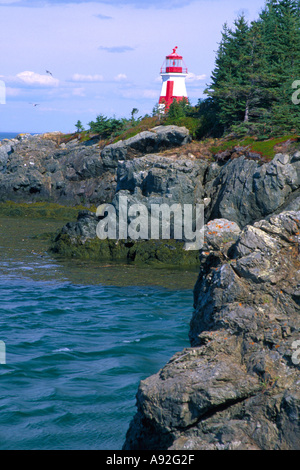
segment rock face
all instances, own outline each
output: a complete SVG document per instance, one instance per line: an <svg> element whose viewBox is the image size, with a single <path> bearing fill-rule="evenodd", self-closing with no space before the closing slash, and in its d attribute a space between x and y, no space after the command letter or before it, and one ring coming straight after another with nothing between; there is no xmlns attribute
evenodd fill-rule
<svg viewBox="0 0 300 470"><path fill-rule="evenodd" d="M204 159L167 157L160 154L163 150L184 145L191 140L187 129L174 126L160 126L149 131L143 132L129 139L108 145L102 151L94 140L82 143L75 139L67 144L62 144L50 134L30 136L3 142L0 146L0 201L29 202L46 201L69 205L98 205L111 202L120 191L126 191L128 196L146 204L156 197L155 201L188 203L205 202L205 222L218 218L225 218L235 222L241 227L283 210L300 210L300 151L292 155L278 154L271 162L263 164L246 154L228 160L219 158L214 163Z"/></svg>
<svg viewBox="0 0 300 470"><path fill-rule="evenodd" d="M148 155L128 161L119 162L117 170L117 191L127 191L131 194L138 195L141 201L153 197L158 197L168 201L186 203L194 203L202 201L204 197L204 176L209 164L206 160L177 159L155 155Z"/></svg>
<svg viewBox="0 0 300 470"><path fill-rule="evenodd" d="M49 137L43 136L31 136L25 139L0 146L0 201L10 200L16 202L25 202L48 201L71 205L87 203L92 204L97 204L99 200L107 203L113 196L116 184L114 174L105 170L100 155L100 150L97 144L91 145L80 144L76 141L69 144L59 145Z"/></svg>
<svg viewBox="0 0 300 470"><path fill-rule="evenodd" d="M178 353L156 374L141 382L137 394L137 412L128 430L124 449L220 450L253 450L300 449L300 290L300 261L299 254L300 212L283 212L278 215L247 226L241 231L231 221L219 220L206 227L208 237L201 253L201 265L199 277L194 290L195 308L190 327L191 347Z"/></svg>
<svg viewBox="0 0 300 470"><path fill-rule="evenodd" d="M145 265L158 265L166 267L182 266L187 267L194 267L199 265L199 258L198 251L188 251L184 249L186 242L179 240L120 240L108 239L100 240L96 235L97 226L100 220L95 213L87 211L80 211L76 222L69 222L59 232L54 241L51 251L61 256L71 258L90 259L100 261L119 261Z"/></svg>
<svg viewBox="0 0 300 470"><path fill-rule="evenodd" d="M116 192L112 200L112 204L119 215L119 201L121 196L126 197L128 204L128 210L134 203L142 204L147 210L150 218L152 204L194 204L203 202L204 192L203 182L209 163L203 160L194 161L188 158L174 158L152 154L130 160L118 162ZM199 265L198 252L188 253L183 249L184 244L179 240L142 240L135 242L128 240L128 242L118 241L117 247L123 247L117 254L128 260L149 263L156 262L165 264L188 265ZM72 256L85 256L83 243L87 247L87 251L91 254L90 243L94 239L94 245L103 247L109 245L111 249L107 248L106 253L111 253L111 260L116 256L116 251L113 245L107 240L101 241L96 239L96 229L99 219L95 214L84 214L79 214L78 220L65 226L57 237L53 249L57 253L62 255L71 252L71 244L73 247ZM93 250L96 260L103 256L103 250ZM174 227L171 221L170 235ZM128 216L128 224L133 219Z"/></svg>
<svg viewBox="0 0 300 470"><path fill-rule="evenodd" d="M112 200L116 190L116 170L119 160L124 160L132 158L137 155L158 151L187 143L190 139L187 129L174 126L159 126L151 131L143 132L132 138L107 146L101 151L97 142L90 141L81 143L76 139L66 144L59 144L57 137L50 134L39 135L5 141L0 147L0 201L29 202L46 201L69 205L83 204L92 205L98 205Z"/></svg>
<svg viewBox="0 0 300 470"><path fill-rule="evenodd" d="M289 200L297 198L300 185L300 151L293 156L277 154L271 162L262 165L258 162L250 159L246 159L244 156L230 161L220 168L215 164L215 177L209 180L205 186L206 196L212 201L206 213L207 221L219 217L228 219L236 222L242 227L277 211L282 211ZM216 175L218 168L220 169L219 173ZM297 203L297 210L300 208Z"/></svg>
<svg viewBox="0 0 300 470"><path fill-rule="evenodd" d="M155 153L167 149L180 146L186 144L192 140L187 129L183 127L173 126L159 126L147 131L142 132L135 136L124 141L122 141L106 146L101 155L105 167L110 168L117 168L119 160L126 160L142 156L146 154Z"/></svg>

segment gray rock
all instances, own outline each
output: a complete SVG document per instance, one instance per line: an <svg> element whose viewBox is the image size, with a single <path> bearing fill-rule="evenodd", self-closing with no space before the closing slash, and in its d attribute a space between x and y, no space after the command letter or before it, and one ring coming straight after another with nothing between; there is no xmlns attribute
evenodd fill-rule
<svg viewBox="0 0 300 470"><path fill-rule="evenodd" d="M87 240L96 238L96 229L99 219L94 213L87 210L85 210L78 213L77 221L68 223L62 228L60 232L57 236L58 238L66 234L70 237L71 240L79 238L81 243L83 243Z"/></svg>
<svg viewBox="0 0 300 470"><path fill-rule="evenodd" d="M204 191L203 182L205 173L209 165L207 161L203 160L193 160L185 158L179 159L169 158L158 155L148 155L129 161L119 162L117 173L117 191L126 190L134 194L139 194L145 198L153 196L158 196L175 202L186 203L194 203L203 201Z"/></svg>
<svg viewBox="0 0 300 470"><path fill-rule="evenodd" d="M206 212L206 220L217 218L225 218L236 222L242 227L273 213L284 209L284 205L288 201L293 201L293 195L300 187L300 162L294 158L290 159L288 155L277 154L271 162L262 165L259 163L242 157L229 161L221 168L218 175L205 186L205 196L211 198L211 203Z"/></svg>
<svg viewBox="0 0 300 470"><path fill-rule="evenodd" d="M191 141L191 138L188 131L185 127L169 126L159 126L147 131L141 132L139 134L124 141L120 141L114 144L106 146L101 153L104 164L107 168L116 168L119 160L129 159L147 154L165 150L166 149L183 145Z"/></svg>
<svg viewBox="0 0 300 470"><path fill-rule="evenodd" d="M96 146L87 146L83 144L78 144L77 140L62 148L48 136L38 135L28 137L24 136L12 145L7 144L0 147L0 167L2 171L0 175L0 198L2 202L7 200L25 202L47 201L70 205L83 204L98 204L102 202L109 202L112 198L116 188L115 174L104 169L103 163L100 156L100 149Z"/></svg>
<svg viewBox="0 0 300 470"><path fill-rule="evenodd" d="M0 173L5 173L6 169L7 162L10 154L13 150L12 151L13 148L11 144L10 143L0 144Z"/></svg>
<svg viewBox="0 0 300 470"><path fill-rule="evenodd" d="M190 326L191 347L177 353L158 373L140 382L137 396L137 412L128 429L124 449L171 450L300 450L300 444L300 366L295 357L295 346L300 339L300 271L299 254L300 212L283 212L266 220L262 220L241 230L223 220L214 221L208 228L212 234L202 251L209 248L209 252L203 254L199 277L194 290L194 311ZM232 239L230 248L226 250L222 230L225 226Z"/></svg>
<svg viewBox="0 0 300 470"><path fill-rule="evenodd" d="M145 133L141 133L131 139L108 146L101 151L94 138L89 142L80 143L77 138L61 146L57 135L46 134L33 136L23 135L0 146L0 201L10 200L16 202L27 202L46 201L72 205L80 204L95 205L112 201L116 190L116 170L120 159L131 158L146 151L160 151L166 148L182 145L190 140L188 129L173 126L162 126ZM157 177L153 176L156 182Z"/></svg>

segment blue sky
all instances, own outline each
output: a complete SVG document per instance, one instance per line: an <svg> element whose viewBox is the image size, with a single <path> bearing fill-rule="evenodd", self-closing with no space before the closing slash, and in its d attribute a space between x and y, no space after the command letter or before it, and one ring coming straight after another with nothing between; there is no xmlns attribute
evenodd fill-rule
<svg viewBox="0 0 300 470"><path fill-rule="evenodd" d="M186 82L188 94L192 104L196 104L210 80L222 27L226 21L230 26L240 13L244 12L249 21L256 19L265 4L264 0L209 0L104 0L98 1L60 0L0 0L0 37L2 46L0 66L0 78L6 87L6 104L0 104L0 132L45 132L52 131L73 132L78 118L85 127L99 114L129 118L132 109L137 108L140 116L151 112L159 98L161 86L160 69L166 56L176 45L190 72Z"/></svg>

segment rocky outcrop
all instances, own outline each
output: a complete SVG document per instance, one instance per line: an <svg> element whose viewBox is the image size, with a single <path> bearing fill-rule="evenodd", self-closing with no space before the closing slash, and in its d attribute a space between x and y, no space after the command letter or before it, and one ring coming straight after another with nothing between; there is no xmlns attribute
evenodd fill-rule
<svg viewBox="0 0 300 470"><path fill-rule="evenodd" d="M204 176L209 164L206 160L195 160L188 158L178 158L166 157L155 154L153 155L148 155L128 161L119 162L117 170L117 191L125 190L132 194L138 195L141 201L145 201L146 198L157 197L174 202L189 203L194 203L203 201L204 195Z"/></svg>
<svg viewBox="0 0 300 470"><path fill-rule="evenodd" d="M81 144L76 140L67 144L59 144L49 136L38 135L19 140L15 139L0 146L0 201L33 202L48 201L67 205L86 204L98 204L99 200L105 202L110 201L115 191L116 183L114 173L105 170L100 155L100 149L97 144L89 145Z"/></svg>
<svg viewBox="0 0 300 470"><path fill-rule="evenodd" d="M194 290L194 312L190 327L191 347L178 353L156 374L141 382L137 394L137 412L128 430L124 449L213 450L291 450L300 448L300 394L299 390L300 374L300 303L299 299L300 273L299 243L300 225L300 212L285 212L245 227L242 231L231 221L219 220L206 227L206 244L201 252L201 265L199 277Z"/></svg>
<svg viewBox="0 0 300 470"><path fill-rule="evenodd" d="M5 141L0 144L0 201L29 202L46 201L69 205L85 204L90 205L98 205L112 200L116 190L116 170L119 160L124 160L132 158L137 155L159 151L184 144L190 140L187 129L174 126L159 126L150 131L143 132L129 139L107 146L102 151L94 138L84 142L74 139L67 143L60 144L59 135L51 134L20 136L9 141Z"/></svg>
<svg viewBox="0 0 300 470"><path fill-rule="evenodd" d="M273 160L265 164L246 153L242 155L242 148L225 158L217 158L213 163L206 158L196 158L161 154L166 149L185 145L190 139L187 129L174 126L160 126L149 131L143 132L131 138L107 146L101 150L96 139L80 143L77 139L61 144L58 136L51 134L21 137L0 144L0 201L29 202L45 201L68 205L84 204L88 206L111 202L120 191L126 191L129 196L146 204L153 198L157 201L186 203L205 202L205 222L218 218L225 218L235 222L241 227L267 216L285 210L298 210L300 206L300 151L293 155L277 154Z"/></svg>
<svg viewBox="0 0 300 470"><path fill-rule="evenodd" d="M117 216L119 215L119 200L122 195L128 202L128 210L134 204L142 204L147 210L150 218L152 204L194 204L203 202L204 192L203 184L205 173L209 165L207 161L201 160L194 161L189 158L176 158L153 154L127 161L119 161L117 169L117 182L116 193L112 200L112 204L115 208ZM96 230L99 219L95 214L80 213L77 221L67 224L56 238L53 247L53 251L61 255L72 254L72 256L85 257L85 250L90 256L93 252L96 260L102 259L104 251L110 260L120 256L127 260L137 262L166 264L171 265L199 265L198 251L188 252L184 250L184 229L182 240L132 240L113 242L97 239ZM128 215L128 225L133 218ZM171 221L170 235L174 227ZM118 254L114 248L118 246Z"/></svg>
<svg viewBox="0 0 300 470"><path fill-rule="evenodd" d="M142 132L137 135L126 140L117 142L117 143L106 146L101 153L102 160L106 168L117 168L119 160L126 160L152 153L156 153L173 147L178 147L186 144L191 141L191 138L188 130L184 127L172 126L159 126L147 131Z"/></svg>
<svg viewBox="0 0 300 470"><path fill-rule="evenodd" d="M198 251L189 251L185 250L185 242L181 240L133 240L129 239L125 240L106 239L102 240L96 236L96 230L100 219L96 214L87 210L79 212L77 221L67 223L59 232L55 238L50 250L54 253L63 257L97 261L119 261L143 265L157 265L165 267L172 267L176 266L189 267L199 266L199 258Z"/></svg>
<svg viewBox="0 0 300 470"><path fill-rule="evenodd" d="M299 196L300 180L300 152L296 152L293 156L281 154L277 154L271 162L263 164L252 159L248 159L244 156L228 161L225 165L221 166L216 163L210 174L210 178L205 185L206 197L211 201L206 213L206 219L225 218L236 222L242 227L273 213L284 210L286 205ZM296 211L300 208L297 203Z"/></svg>
<svg viewBox="0 0 300 470"><path fill-rule="evenodd" d="M205 223L222 217L236 223L241 228L262 218L279 212L283 210L300 210L300 151L291 155L277 154L271 162L264 163L242 156L226 162L210 162L206 159L196 159L191 157L159 154L150 154L127 160L119 159L115 172L115 179L114 192L110 201L115 207L118 214L118 203L120 196L125 196L128 201L128 206L135 204L142 204L147 207L149 215L152 204L199 204L203 203L205 208ZM108 146L110 156L113 149L120 148L121 143ZM114 158L123 158L127 156L114 154ZM126 143L125 148L130 147L131 138ZM84 219L80 218L76 225L83 223ZM145 138L140 135L142 143ZM138 135L133 141L138 141ZM132 221L128 217L128 224ZM101 152L106 153L107 148ZM166 135L170 132L167 128ZM94 230L94 239L96 234Z"/></svg>

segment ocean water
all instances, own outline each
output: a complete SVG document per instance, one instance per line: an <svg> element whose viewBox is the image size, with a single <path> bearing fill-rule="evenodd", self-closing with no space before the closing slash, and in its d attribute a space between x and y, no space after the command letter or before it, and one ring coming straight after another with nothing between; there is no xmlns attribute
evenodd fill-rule
<svg viewBox="0 0 300 470"><path fill-rule="evenodd" d="M193 304L192 289L197 276L196 271L158 270L138 268L126 265L110 265L57 259L47 252L47 242L35 235L54 230L63 223L47 221L6 218L0 220L0 337L6 346L6 364L0 364L0 450L42 450L51 449L118 450L122 448L130 421L135 413L135 398L139 381L158 371L178 351L189 346L188 333Z"/></svg>
<svg viewBox="0 0 300 470"><path fill-rule="evenodd" d="M19 133L9 132L3 133L5 132L0 132L0 142L4 139L11 139L16 137Z"/></svg>

